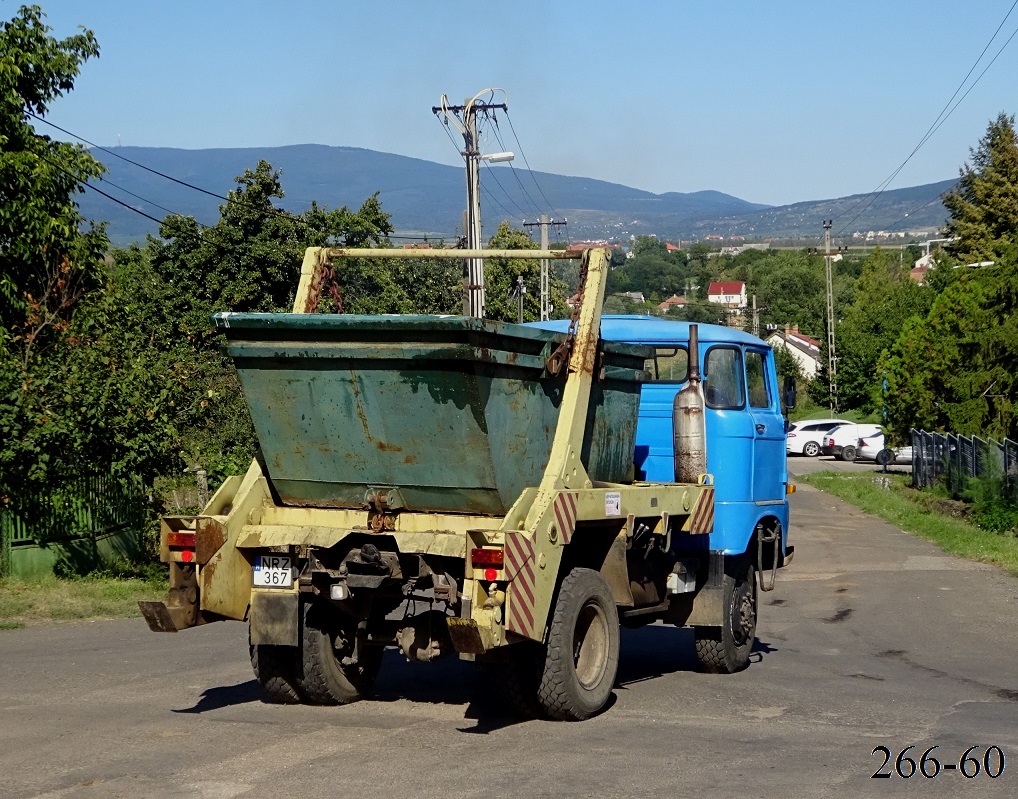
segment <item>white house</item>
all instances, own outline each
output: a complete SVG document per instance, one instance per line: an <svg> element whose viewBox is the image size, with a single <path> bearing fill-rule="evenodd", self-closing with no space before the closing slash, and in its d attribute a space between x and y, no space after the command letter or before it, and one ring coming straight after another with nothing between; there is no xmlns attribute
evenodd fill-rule
<svg viewBox="0 0 1018 799"><path fill-rule="evenodd" d="M798 325L790 326L786 325L784 331L776 330L765 339L775 350L783 349L790 353L799 365L803 374L808 380L816 376L820 365L821 351L821 341L799 332Z"/></svg>
<svg viewBox="0 0 1018 799"><path fill-rule="evenodd" d="M740 281L718 281L709 283L707 298L709 302L723 305L731 309L741 310L747 308L747 297L745 283Z"/></svg>

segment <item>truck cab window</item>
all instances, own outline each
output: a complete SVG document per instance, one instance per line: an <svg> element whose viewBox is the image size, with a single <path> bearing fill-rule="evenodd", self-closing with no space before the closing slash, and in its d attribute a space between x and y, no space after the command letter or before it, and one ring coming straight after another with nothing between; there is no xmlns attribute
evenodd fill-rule
<svg viewBox="0 0 1018 799"><path fill-rule="evenodd" d="M688 376L688 351L682 347L657 347L653 357L645 362L645 370L650 372L652 376L651 382L673 382L680 383L685 381Z"/></svg>
<svg viewBox="0 0 1018 799"><path fill-rule="evenodd" d="M738 349L730 347L714 347L708 351L705 362L705 398L707 406L714 409L737 409L744 407L744 381L741 354Z"/></svg>
<svg viewBox="0 0 1018 799"><path fill-rule="evenodd" d="M750 406L754 408L768 408L771 404L766 377L765 366L766 362L764 353L751 350L745 353L748 390Z"/></svg>

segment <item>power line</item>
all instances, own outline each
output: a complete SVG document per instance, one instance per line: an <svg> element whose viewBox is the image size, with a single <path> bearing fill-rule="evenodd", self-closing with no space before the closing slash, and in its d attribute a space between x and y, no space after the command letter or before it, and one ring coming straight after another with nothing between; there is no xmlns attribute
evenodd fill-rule
<svg viewBox="0 0 1018 799"><path fill-rule="evenodd" d="M261 206L257 206L240 197L225 196L177 178L126 157L114 151L96 144L27 110L29 116L77 140L150 173L225 202L235 202L244 206L261 209ZM184 216L119 186L115 186L119 190L168 213ZM272 215L285 215L306 225L297 215L283 209L270 206ZM423 237L389 235L385 238L393 239L419 240ZM91 188L104 196L110 196L87 183L83 183L86 187ZM455 235L445 236L444 234L433 238L456 238ZM101 177L98 179L109 185L115 185ZM125 204L111 197L117 204ZM136 211L132 206L124 205ZM147 217L161 223L152 217Z"/></svg>
<svg viewBox="0 0 1018 799"><path fill-rule="evenodd" d="M77 183L86 188L90 189L120 205L127 209L161 225L162 221L126 203L88 183L59 164L42 155L35 153L36 157L73 179Z"/></svg>
<svg viewBox="0 0 1018 799"><path fill-rule="evenodd" d="M922 205L915 208L906 213L903 217L891 223L887 228L889 230L893 228L898 224L905 221L909 217L919 211L927 207L933 203L941 200L942 195L938 195L929 200Z"/></svg>
<svg viewBox="0 0 1018 799"><path fill-rule="evenodd" d="M953 107L952 103L970 77L1013 11L1018 5L1018 0L1015 0L998 27L930 127L916 146L900 165L875 189L840 215L845 216L861 203L870 198L868 203L846 224L835 235L843 235L863 213L870 208L879 196L914 156L953 113L981 79L1018 32L1017 28Z"/></svg>
<svg viewBox="0 0 1018 799"><path fill-rule="evenodd" d="M107 148L100 146L37 115L30 111L26 111L27 115L92 147L133 165L146 171L178 184L221 200L228 201L227 197L179 179L132 160Z"/></svg>
<svg viewBox="0 0 1018 799"><path fill-rule="evenodd" d="M485 187L481 183L480 188L481 192L491 201L501 208L508 218L511 218L515 215L510 211L492 194L490 190Z"/></svg>
<svg viewBox="0 0 1018 799"><path fill-rule="evenodd" d="M516 209L521 217L526 218L526 213L515 200L502 184L502 182L495 173L495 168L486 161L482 161L488 171L486 174L491 175L492 178L505 195L508 200ZM504 212L506 207L501 205ZM513 216L511 213L509 216Z"/></svg>
<svg viewBox="0 0 1018 799"><path fill-rule="evenodd" d="M98 180L107 185L115 187L119 191L124 193L163 211L170 215L183 216L183 215L171 210L133 192L109 181L100 176Z"/></svg>
<svg viewBox="0 0 1018 799"><path fill-rule="evenodd" d="M509 162L509 166L512 173L523 194L539 216L543 211L539 204L533 198L524 186L522 181L512 162ZM494 128L493 127L494 134L502 150L507 149L501 137L497 121L497 117L493 116ZM527 214L520 209L524 216L528 215ZM522 156L522 148L520 147L520 151Z"/></svg>
<svg viewBox="0 0 1018 799"><path fill-rule="evenodd" d="M506 117L509 121L509 128L512 132L513 136L516 140L516 144L519 148L519 153L523 158L523 163L526 164L526 169L530 174L530 178L541 193L553 215L558 214L558 210L552 204L550 200L541 187L541 183L538 182L538 176L534 175L532 169L530 169L530 162L526 160L526 153L523 152L523 147L520 143L519 137L516 133L516 129L512 122L512 118L506 110Z"/></svg>

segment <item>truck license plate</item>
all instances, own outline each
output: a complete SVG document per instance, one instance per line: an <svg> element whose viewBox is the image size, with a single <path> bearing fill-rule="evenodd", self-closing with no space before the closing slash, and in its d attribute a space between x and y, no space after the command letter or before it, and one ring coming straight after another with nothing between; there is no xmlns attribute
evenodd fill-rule
<svg viewBox="0 0 1018 799"><path fill-rule="evenodd" d="M293 578L290 557L281 555L260 555L255 558L253 577L253 583L255 587L287 588L291 587Z"/></svg>

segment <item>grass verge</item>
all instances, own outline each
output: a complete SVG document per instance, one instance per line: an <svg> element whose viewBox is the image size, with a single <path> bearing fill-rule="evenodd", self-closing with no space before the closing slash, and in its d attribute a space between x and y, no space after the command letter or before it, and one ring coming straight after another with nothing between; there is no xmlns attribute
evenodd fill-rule
<svg viewBox="0 0 1018 799"><path fill-rule="evenodd" d="M15 629L29 625L49 622L103 618L126 618L140 615L137 604L139 600L161 599L166 590L166 581L101 577L89 577L73 579L59 579L53 575L40 578L26 579L13 577L0 579L0 630Z"/></svg>
<svg viewBox="0 0 1018 799"><path fill-rule="evenodd" d="M796 479L834 495L906 531L931 541L947 551L968 559L997 565L1018 578L1018 537L1011 533L996 533L982 529L964 520L950 517L930 507L932 497L908 486L908 475L896 474L883 475L819 472L801 476Z"/></svg>

